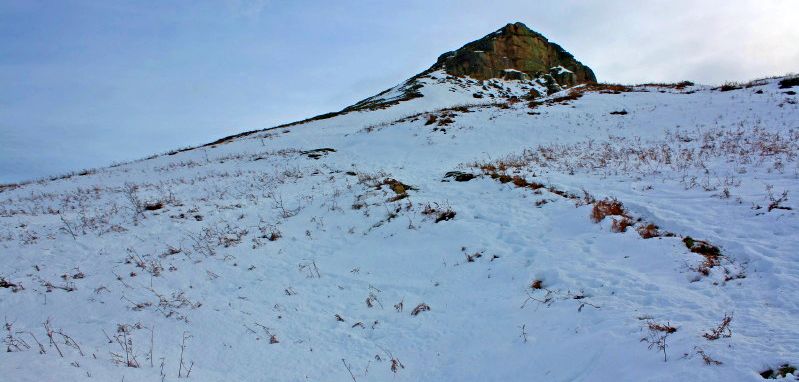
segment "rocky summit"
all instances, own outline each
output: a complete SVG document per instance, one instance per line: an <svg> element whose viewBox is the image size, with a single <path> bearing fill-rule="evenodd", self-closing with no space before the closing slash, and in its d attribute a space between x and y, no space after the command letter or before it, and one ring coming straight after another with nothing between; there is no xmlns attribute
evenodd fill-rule
<svg viewBox="0 0 799 382"><path fill-rule="evenodd" d="M578 61L568 52L558 45L549 41L542 35L532 30L522 23L518 22L510 24L480 39L467 44L459 49L441 55L432 69L445 69L447 73L458 76L467 76L481 80L496 78L527 80L537 78L549 79L561 86L568 87L583 83L596 82L596 78L592 70Z"/></svg>
<svg viewBox="0 0 799 382"><path fill-rule="evenodd" d="M484 97L507 96L512 94L506 92L502 94L490 94L489 87L497 87L497 81L508 80L521 87L522 93L512 95L528 99L535 99L553 94L578 85L597 82L594 72L587 66L578 61L568 52L558 45L549 41L542 35L530 29L523 22L510 23L496 31L453 51L442 54L430 68L412 77L401 84L358 102L338 112L319 116L314 118L330 118L343 113L357 111L381 109L424 96L421 90L425 85L424 79L429 78L437 72L446 76L450 85L462 86L478 80L480 85L473 94L474 98L479 99Z"/></svg>

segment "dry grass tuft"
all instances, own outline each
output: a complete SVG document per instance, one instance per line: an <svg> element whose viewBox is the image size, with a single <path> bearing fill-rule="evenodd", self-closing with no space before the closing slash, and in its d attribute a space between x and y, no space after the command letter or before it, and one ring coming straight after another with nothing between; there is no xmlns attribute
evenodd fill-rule
<svg viewBox="0 0 799 382"><path fill-rule="evenodd" d="M643 226L640 226L637 231L642 239L648 239L661 236L658 226L650 223Z"/></svg>
<svg viewBox="0 0 799 382"><path fill-rule="evenodd" d="M691 236L685 236L682 241L691 252L696 253L704 257L705 261L701 264L697 270L705 276L709 275L711 268L720 265L721 252L719 248L705 241L693 239Z"/></svg>
<svg viewBox="0 0 799 382"><path fill-rule="evenodd" d="M435 203L434 202L435 206L428 203L424 207L422 211L423 215L435 217L435 223L443 221L447 221L452 219L456 216L456 212L449 207L442 207Z"/></svg>
<svg viewBox="0 0 799 382"><path fill-rule="evenodd" d="M619 201L615 199L606 199L595 202L591 214L591 220L595 223L599 223L607 216L613 215L614 216L620 216L628 218L628 216L624 209L623 204Z"/></svg>
<svg viewBox="0 0 799 382"><path fill-rule="evenodd" d="M703 336L705 339L712 341L716 340L720 338L728 338L732 336L732 332L729 327L733 317L730 315L725 313L724 317L719 325L708 333L704 333Z"/></svg>
<svg viewBox="0 0 799 382"><path fill-rule="evenodd" d="M653 331L657 331L667 333L673 333L677 331L677 328L667 323L668 324L660 324L653 321L648 324L648 328Z"/></svg>
<svg viewBox="0 0 799 382"><path fill-rule="evenodd" d="M411 314L412 316L416 316L420 314L421 312L430 311L431 309L428 305L424 303L420 303L412 310Z"/></svg>
<svg viewBox="0 0 799 382"><path fill-rule="evenodd" d="M611 231L615 233L621 233L626 232L627 228L633 225L633 221L625 216L620 219L612 219Z"/></svg>

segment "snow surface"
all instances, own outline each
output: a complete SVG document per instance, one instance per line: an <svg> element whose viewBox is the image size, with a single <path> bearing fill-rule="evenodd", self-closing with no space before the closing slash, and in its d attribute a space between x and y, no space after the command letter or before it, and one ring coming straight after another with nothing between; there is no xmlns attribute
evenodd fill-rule
<svg viewBox="0 0 799 382"><path fill-rule="evenodd" d="M758 86L725 92L698 85L684 89L641 85L621 94L587 92L579 99L530 107L507 97L527 93L532 83L496 80L487 84L433 74L424 79L423 96L375 111L346 113L337 117L256 133L222 144L147 159L58 180L36 182L0 192L0 278L18 287L0 288L0 309L6 322L5 343L10 352L0 353L0 376L9 381L75 380L124 381L179 380L178 375L197 381L261 380L280 381L442 381L761 380L760 371L799 362L799 234L797 215L799 115L796 99L770 79ZM632 214L676 234L706 240L721 248L724 259L705 276L698 271L705 258L689 251L678 236L643 239L634 231L612 233L610 217L596 224L589 217L592 208L543 189L534 192L482 176L477 164L516 163L511 174L580 195L618 198ZM674 326L678 331L667 335L665 353L647 343L652 323ZM714 340L704 338L726 315L732 316L728 332ZM466 183L443 177L452 170L479 175ZM455 211L454 219L437 222L438 211ZM138 206L158 201L164 207L136 212ZM409 186L397 191L389 177ZM706 365L701 354L721 363ZM411 315L423 303L431 309ZM478 91L494 97L473 98Z"/></svg>
<svg viewBox="0 0 799 382"><path fill-rule="evenodd" d="M573 73L573 72L562 66L559 65L551 68L549 69L551 70L556 70L557 72L557 74L569 73Z"/></svg>

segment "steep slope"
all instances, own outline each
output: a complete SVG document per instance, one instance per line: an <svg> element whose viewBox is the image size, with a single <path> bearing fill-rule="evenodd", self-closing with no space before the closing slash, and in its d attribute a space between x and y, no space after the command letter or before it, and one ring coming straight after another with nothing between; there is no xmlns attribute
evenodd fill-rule
<svg viewBox="0 0 799 382"><path fill-rule="evenodd" d="M729 91L687 84L634 86L583 85L531 101L523 100L535 81L459 78L437 69L419 77L421 97L390 103L404 89L379 95L381 107L363 107L324 118L224 139L210 145L60 179L32 183L0 191L0 308L6 321L5 352L0 354L0 374L16 381L65 380L197 380L362 381L607 380L762 380L760 373L799 363L799 302L792 296L799 281L799 224L794 197L799 191L799 107L792 89L780 87L780 79L763 80ZM605 208L604 198L616 198L624 208Z"/></svg>

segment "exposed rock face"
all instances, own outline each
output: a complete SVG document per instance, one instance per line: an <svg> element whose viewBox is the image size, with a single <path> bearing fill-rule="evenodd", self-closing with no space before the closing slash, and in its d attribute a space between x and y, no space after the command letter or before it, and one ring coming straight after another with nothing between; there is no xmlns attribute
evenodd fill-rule
<svg viewBox="0 0 799 382"><path fill-rule="evenodd" d="M423 96L421 90L424 85L418 81L433 72L442 69L451 75L461 77L467 76L480 81L495 78L510 80L527 81L538 89L530 89L528 97L532 99L551 94L580 84L597 82L592 70L578 61L573 56L558 45L549 41L542 35L531 30L522 23L506 24L506 26L476 41L467 44L457 50L441 55L433 66L399 85L372 96L344 109L340 113L364 110L374 110L389 107L398 103ZM337 115L337 113L331 113L316 118L327 118ZM483 98L478 93L474 98Z"/></svg>
<svg viewBox="0 0 799 382"><path fill-rule="evenodd" d="M467 76L480 80L492 78L523 79L549 77L560 86L569 87L583 83L596 82L596 78L592 70L578 61L573 56L558 45L549 41L543 36L521 23L508 24L499 30L473 42L467 44L458 50L441 55L432 69L445 69L450 75Z"/></svg>

